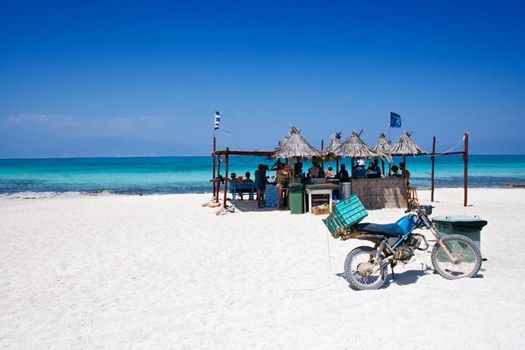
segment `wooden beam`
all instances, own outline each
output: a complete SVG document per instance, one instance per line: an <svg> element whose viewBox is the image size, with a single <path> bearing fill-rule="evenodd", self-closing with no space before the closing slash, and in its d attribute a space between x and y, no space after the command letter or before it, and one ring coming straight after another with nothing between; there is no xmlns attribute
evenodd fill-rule
<svg viewBox="0 0 525 350"><path fill-rule="evenodd" d="M220 181L217 182L216 193L216 203L220 202L219 201L220 187ZM221 156L217 157L218 164L218 168L217 177L221 176L220 175L221 169L221 159L220 157Z"/></svg>
<svg viewBox="0 0 525 350"><path fill-rule="evenodd" d="M229 148L226 149L225 160L225 179L224 194L223 207L226 208L227 208L226 204L227 200L227 194L229 178L229 172L228 174L229 168Z"/></svg>
<svg viewBox="0 0 525 350"><path fill-rule="evenodd" d="M217 150L215 153L218 155L227 155L225 154L231 155L252 156L273 156L274 152L272 151L238 151L232 150L230 151L228 147L226 150Z"/></svg>

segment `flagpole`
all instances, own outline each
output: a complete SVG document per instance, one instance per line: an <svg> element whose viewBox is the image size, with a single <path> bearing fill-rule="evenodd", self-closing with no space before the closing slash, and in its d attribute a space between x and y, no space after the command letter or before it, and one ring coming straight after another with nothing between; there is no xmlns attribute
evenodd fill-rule
<svg viewBox="0 0 525 350"><path fill-rule="evenodd" d="M216 148L216 143L215 124L215 115L214 118L214 122L213 137L213 141L212 160L212 182L213 186L212 187L213 193L213 197L217 196L218 199L218 190L216 195L216 185L215 181L216 175L216 154L215 156Z"/></svg>
<svg viewBox="0 0 525 350"><path fill-rule="evenodd" d="M390 114L388 114L388 127L389 125L388 130L388 141L391 142L390 138L391 120Z"/></svg>
<svg viewBox="0 0 525 350"><path fill-rule="evenodd" d="M391 118L390 113L388 113L388 141L391 145L392 143L392 141L390 141L390 129L392 126L391 122L392 116ZM391 172L392 166L392 164L389 160L388 163L388 175L389 177ZM393 157L392 160L393 162Z"/></svg>

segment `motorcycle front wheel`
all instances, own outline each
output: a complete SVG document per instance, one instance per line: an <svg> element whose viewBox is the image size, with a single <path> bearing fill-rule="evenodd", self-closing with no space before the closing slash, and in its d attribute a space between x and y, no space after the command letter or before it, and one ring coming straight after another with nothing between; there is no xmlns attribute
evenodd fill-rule
<svg viewBox="0 0 525 350"><path fill-rule="evenodd" d="M352 289L357 290L369 290L378 289L385 283L387 276L387 266L381 268L381 260L376 260L377 250L366 246L362 246L354 249L349 253L345 261L344 270L344 277L349 283Z"/></svg>
<svg viewBox="0 0 525 350"><path fill-rule="evenodd" d="M472 277L477 274L481 266L482 260L481 252L474 242L467 237L460 235L449 235L441 238L441 244L437 244L432 248L431 259L432 263L436 271L443 277L451 280L455 279ZM447 251L445 250L444 245Z"/></svg>

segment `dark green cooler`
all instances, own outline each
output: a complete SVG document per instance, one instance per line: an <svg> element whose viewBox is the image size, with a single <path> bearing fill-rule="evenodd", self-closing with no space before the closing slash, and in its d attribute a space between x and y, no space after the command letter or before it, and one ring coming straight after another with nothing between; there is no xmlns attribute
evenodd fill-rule
<svg viewBox="0 0 525 350"><path fill-rule="evenodd" d="M444 235L457 234L463 235L469 238L476 243L476 244L480 249L480 233L482 229L487 223L487 221L481 219L477 216L437 216L432 219L437 230Z"/></svg>
<svg viewBox="0 0 525 350"><path fill-rule="evenodd" d="M304 188L303 184L299 183L292 183L288 185L289 194L290 208L291 215L292 214L301 214L304 212L303 209L304 208L303 201L304 196L303 195L303 188Z"/></svg>

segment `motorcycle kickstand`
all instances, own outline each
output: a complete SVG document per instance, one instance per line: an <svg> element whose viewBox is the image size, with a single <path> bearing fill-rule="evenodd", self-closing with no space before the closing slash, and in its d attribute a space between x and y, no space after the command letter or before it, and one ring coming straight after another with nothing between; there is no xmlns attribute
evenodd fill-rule
<svg viewBox="0 0 525 350"><path fill-rule="evenodd" d="M390 265L391 269L392 275L391 281L395 280L395 276L394 267L395 265L391 263Z"/></svg>

